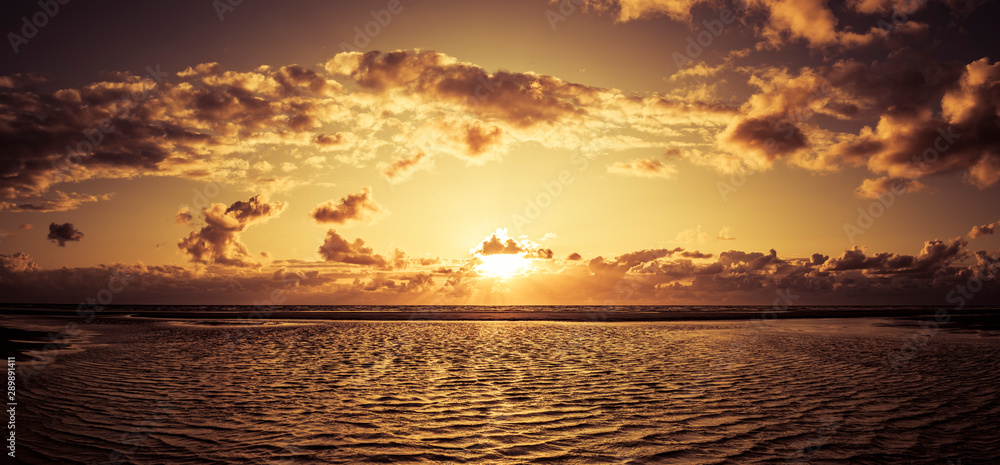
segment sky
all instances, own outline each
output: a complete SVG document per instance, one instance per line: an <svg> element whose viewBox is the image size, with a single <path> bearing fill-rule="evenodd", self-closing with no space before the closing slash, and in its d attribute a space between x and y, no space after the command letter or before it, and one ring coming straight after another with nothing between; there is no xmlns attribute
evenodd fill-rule
<svg viewBox="0 0 1000 465"><path fill-rule="evenodd" d="M997 2L946 0L590 0L282 2L207 0L156 3L42 0L2 6L0 61L0 302L132 304L711 305L967 305L1000 303L996 274L1000 252L1000 77Z"/></svg>

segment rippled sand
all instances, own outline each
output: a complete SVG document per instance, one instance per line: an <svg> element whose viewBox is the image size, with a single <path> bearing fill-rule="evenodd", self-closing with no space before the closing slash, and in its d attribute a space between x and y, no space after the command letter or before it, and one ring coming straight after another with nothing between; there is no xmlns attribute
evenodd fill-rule
<svg viewBox="0 0 1000 465"><path fill-rule="evenodd" d="M781 321L752 325L742 322L633 323L479 322L322 322L252 325L156 322L124 319L91 326L81 350L62 352L26 380L19 399L18 456L28 463L367 463L939 463L1000 463L1000 338L938 332L894 370L886 361L917 330L879 325L876 320Z"/></svg>

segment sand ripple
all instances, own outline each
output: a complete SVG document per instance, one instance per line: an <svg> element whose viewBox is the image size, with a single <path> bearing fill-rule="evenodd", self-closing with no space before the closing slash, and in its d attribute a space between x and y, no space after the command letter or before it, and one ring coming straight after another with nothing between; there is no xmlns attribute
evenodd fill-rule
<svg viewBox="0 0 1000 465"><path fill-rule="evenodd" d="M885 364L886 353L900 345L900 336L839 332L770 330L747 334L738 323L352 322L318 324L250 327L135 324L102 328L93 348L61 357L21 391L19 452L27 463L316 463L808 463L944 463L961 458L962 464L1000 462L1000 364L997 339L939 335L898 371Z"/></svg>

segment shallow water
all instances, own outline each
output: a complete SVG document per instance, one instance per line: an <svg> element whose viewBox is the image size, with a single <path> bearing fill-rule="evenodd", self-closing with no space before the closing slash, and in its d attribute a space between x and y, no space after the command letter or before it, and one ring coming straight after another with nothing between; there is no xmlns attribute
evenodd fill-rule
<svg viewBox="0 0 1000 465"><path fill-rule="evenodd" d="M749 323L343 322L243 325L154 322L125 318L87 327L87 340L28 376L18 395L18 456L28 463L495 463L948 463L995 463L1000 461L1000 338L938 332L897 367L886 362L918 330L883 325L877 320L820 320Z"/></svg>

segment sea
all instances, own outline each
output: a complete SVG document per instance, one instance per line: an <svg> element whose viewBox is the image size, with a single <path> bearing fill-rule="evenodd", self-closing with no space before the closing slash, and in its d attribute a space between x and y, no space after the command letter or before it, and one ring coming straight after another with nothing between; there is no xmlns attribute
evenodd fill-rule
<svg viewBox="0 0 1000 465"><path fill-rule="evenodd" d="M520 464L767 464L1000 463L1000 337L995 329L970 325L953 327L931 318L821 318L700 321L422 321L247 319L235 317L246 308L234 308L232 318L144 318L140 313L101 316L86 322L79 317L21 314L7 309L0 317L8 345L5 357L14 357L14 453L18 462L33 464L262 464L447 463ZM180 311L226 311L217 306Z"/></svg>

